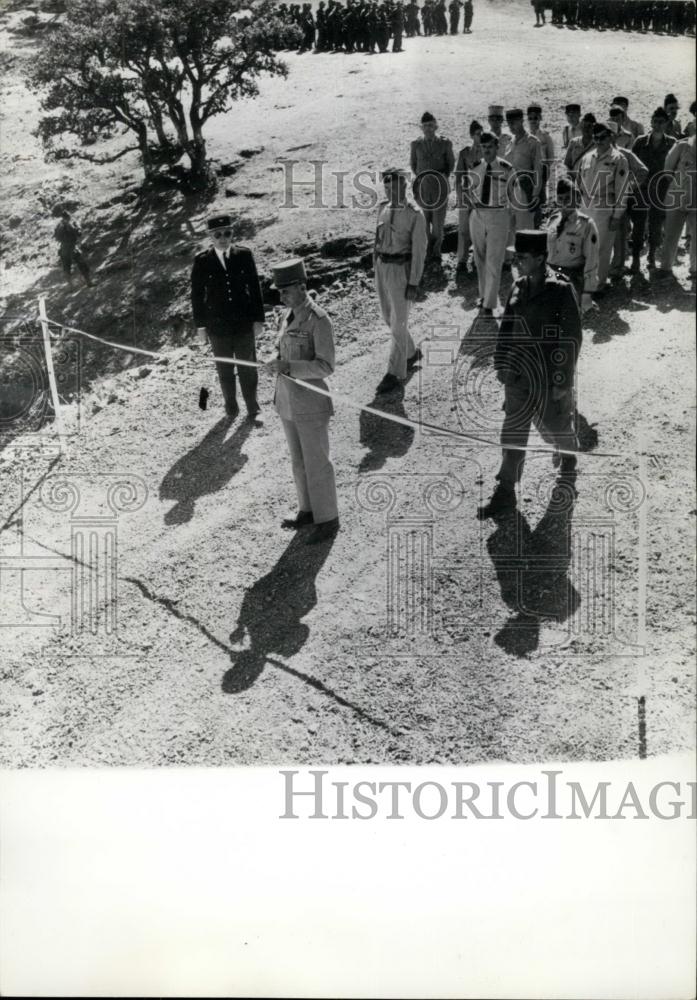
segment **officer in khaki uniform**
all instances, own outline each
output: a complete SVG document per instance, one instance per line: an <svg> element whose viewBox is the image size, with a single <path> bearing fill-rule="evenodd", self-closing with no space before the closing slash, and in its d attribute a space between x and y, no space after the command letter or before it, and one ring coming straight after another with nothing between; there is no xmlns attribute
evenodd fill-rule
<svg viewBox="0 0 697 1000"><path fill-rule="evenodd" d="M556 194L557 209L550 217L547 224L547 241L548 263L555 271L564 275L571 280L584 313L592 307L592 294L597 290L599 251L597 227L589 216L577 210L579 200L577 187L567 178L560 178L557 183Z"/></svg>
<svg viewBox="0 0 697 1000"><path fill-rule="evenodd" d="M517 175L514 193L514 203L515 225L510 234L512 242L515 230L532 229L535 211L538 205L543 185L543 169L542 148L539 140L525 130L523 122L524 117L522 109L510 109L506 114L506 120L512 136L510 142L500 150L500 155L510 163Z"/></svg>
<svg viewBox="0 0 697 1000"><path fill-rule="evenodd" d="M421 119L423 138L412 141L410 149L410 164L414 180L414 195L423 212L426 221L428 237L428 255L436 263L440 263L445 221L449 197L449 178L455 166L454 151L450 140L436 135L438 125L434 116L429 112L424 112Z"/></svg>
<svg viewBox="0 0 697 1000"><path fill-rule="evenodd" d="M493 133L483 132L480 142L483 159L470 172L471 189L463 192L463 197L471 205L469 221L477 272L481 310L483 315L491 315L498 302L498 293L512 215L509 197L509 189L512 181L513 169L510 163L498 156L498 140Z"/></svg>
<svg viewBox="0 0 697 1000"><path fill-rule="evenodd" d="M327 391L326 377L333 373L335 357L332 323L326 312L309 297L306 284L307 278L303 259L295 258L273 268L273 280L283 303L289 310L283 318L277 343L278 358L265 364L266 370L278 374L274 402L287 438L298 499L298 514L283 521L283 527L293 529L315 524L307 539L308 544L320 543L334 536L339 527L334 469L330 457L328 427L333 408L331 399L295 383L293 379L300 379Z"/></svg>
<svg viewBox="0 0 697 1000"><path fill-rule="evenodd" d="M605 292L610 268L610 262L616 230L621 226L622 219L625 214L629 195L628 161L621 151L612 146L612 138L617 132L619 126L612 120L598 123L592 128L596 146L583 156L579 165L578 181L584 210L595 222L598 232L599 247L598 292Z"/></svg>
<svg viewBox="0 0 697 1000"><path fill-rule="evenodd" d="M395 167L389 167L381 173L387 199L381 202L378 209L374 250L375 284L383 318L390 328L391 345L387 372L376 389L379 394L396 389L407 376L407 372L421 357L408 329L408 322L411 302L415 300L423 272L427 246L426 224L422 210L407 198L406 172Z"/></svg>

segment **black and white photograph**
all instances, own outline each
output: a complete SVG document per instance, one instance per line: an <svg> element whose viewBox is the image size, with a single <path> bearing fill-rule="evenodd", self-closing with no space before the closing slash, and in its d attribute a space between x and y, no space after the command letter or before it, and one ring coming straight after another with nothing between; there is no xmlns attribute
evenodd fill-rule
<svg viewBox="0 0 697 1000"><path fill-rule="evenodd" d="M0 186L0 789L0 991L3 995L672 998L694 995L695 644L695 459L696 125L695 0L311 0L1 0ZM618 860L613 886L587 898L582 922L550 873L527 917L519 908L524 850L544 868L558 833L580 887ZM217 879L240 885L234 946L214 932L201 952L174 917L216 925L205 902ZM454 887L471 884L445 860L457 837L485 914L472 902L455 944ZM179 903L156 905L159 946L146 915L148 871L175 893L167 857L182 865ZM111 889L125 906L111 925L67 895L74 865L107 914ZM292 909L305 891L301 877L326 881L327 903ZM420 886L412 897L388 862L405 851ZM526 939L539 917L557 956L550 965ZM425 865L438 865L439 905ZM519 889L498 877L509 864Z"/></svg>

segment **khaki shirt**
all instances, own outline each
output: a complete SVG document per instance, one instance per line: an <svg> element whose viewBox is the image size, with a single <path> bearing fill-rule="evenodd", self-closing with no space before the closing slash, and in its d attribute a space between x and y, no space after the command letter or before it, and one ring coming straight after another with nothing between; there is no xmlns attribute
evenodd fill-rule
<svg viewBox="0 0 697 1000"><path fill-rule="evenodd" d="M530 132L531 135L539 141L542 153L542 162L550 167L555 157L554 143L550 133L540 128L537 132Z"/></svg>
<svg viewBox="0 0 697 1000"><path fill-rule="evenodd" d="M502 156L509 161L516 172L524 172L531 175L532 185L532 198L540 194L542 183L542 149L540 141L529 133L524 133L520 138L512 138L503 151Z"/></svg>
<svg viewBox="0 0 697 1000"><path fill-rule="evenodd" d="M673 174L668 190L666 200L667 208L679 207L684 210L694 210L696 206L697 195L696 158L696 138L693 134L689 139L678 142L672 147L666 158L665 165L665 170Z"/></svg>
<svg viewBox="0 0 697 1000"><path fill-rule="evenodd" d="M583 273L582 293L590 293L597 290L598 276L598 234L595 222L582 212L573 211L562 224L562 211L557 211L550 216L547 227L548 262L551 266L566 268Z"/></svg>
<svg viewBox="0 0 697 1000"><path fill-rule="evenodd" d="M402 207L392 207L388 201L381 202L378 209L375 238L375 252L397 255L411 255L408 284L418 285L422 277L426 256L428 241L425 218L420 208L408 199Z"/></svg>
<svg viewBox="0 0 697 1000"><path fill-rule="evenodd" d="M627 128L635 139L644 134L645 131L643 126L639 123L631 119L627 115L624 128Z"/></svg>
<svg viewBox="0 0 697 1000"><path fill-rule="evenodd" d="M334 371L335 355L332 323L325 311L308 296L304 303L284 316L276 343L279 358L289 362L291 379L279 375L277 380L274 401L276 410L282 418L291 421L305 421L327 418L334 412L331 399L296 384L291 380L297 377L327 391L327 384L323 379Z"/></svg>
<svg viewBox="0 0 697 1000"><path fill-rule="evenodd" d="M572 139L582 135L582 125L580 124L573 126L567 124L563 127L562 136L562 144L564 148L568 147Z"/></svg>
<svg viewBox="0 0 697 1000"><path fill-rule="evenodd" d="M488 207L510 209L510 199L509 182L513 174L513 168L508 161L496 157L491 163L491 199ZM482 193L487 164L483 159L473 169L470 173L471 186L470 192L465 194L465 203L468 199L474 209L482 207Z"/></svg>
<svg viewBox="0 0 697 1000"><path fill-rule="evenodd" d="M585 205L592 208L604 208L614 211L618 218L625 213L629 191L629 169L627 159L621 151L611 146L605 153L600 154L596 146L582 157L579 167L579 183Z"/></svg>
<svg viewBox="0 0 697 1000"><path fill-rule="evenodd" d="M593 148L595 142L592 138L588 144L584 146L584 140L582 135L573 137L570 141L567 148L564 160L564 165L569 172L575 175L577 173L581 160L585 154Z"/></svg>
<svg viewBox="0 0 697 1000"><path fill-rule="evenodd" d="M410 166L415 178L415 196L431 208L436 207L436 201L446 206L449 187L448 179L454 168L455 159L451 140L436 135L433 140L428 141L424 138L412 141L410 151Z"/></svg>
<svg viewBox="0 0 697 1000"><path fill-rule="evenodd" d="M469 187L469 173L481 159L481 148L472 144L462 148L459 152L455 169L455 182L456 202L457 208L470 208L469 203L465 200L463 192Z"/></svg>

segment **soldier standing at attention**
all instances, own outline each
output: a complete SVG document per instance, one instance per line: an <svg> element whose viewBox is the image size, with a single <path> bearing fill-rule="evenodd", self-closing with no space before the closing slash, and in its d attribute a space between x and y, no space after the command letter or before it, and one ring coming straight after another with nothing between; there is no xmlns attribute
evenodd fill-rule
<svg viewBox="0 0 697 1000"><path fill-rule="evenodd" d="M568 147L571 139L582 134L582 129L580 124L581 110L580 104L570 103L565 106L565 112L568 124L563 127L562 136L562 144L565 149Z"/></svg>
<svg viewBox="0 0 697 1000"><path fill-rule="evenodd" d="M448 8L450 17L450 34L454 35L458 34L459 21L460 17L460 9L463 5L462 0L451 0Z"/></svg>
<svg viewBox="0 0 697 1000"><path fill-rule="evenodd" d="M492 315L498 303L498 294L511 217L509 185L514 171L510 163L498 157L498 140L493 133L484 132L480 140L483 159L470 171L471 188L462 194L470 205L469 221L477 272L481 315Z"/></svg>
<svg viewBox="0 0 697 1000"><path fill-rule="evenodd" d="M307 294L307 278L303 259L296 258L273 267L273 281L283 304L288 310L283 319L277 343L277 359L267 362L264 369L277 375L274 403L283 425L289 448L298 501L298 511L295 517L285 519L281 525L288 529L297 529L310 524L315 526L306 539L307 544L317 544L334 537L339 528L335 475L330 456L328 428L330 418L334 411L331 399L295 383L293 379L300 379L327 391L326 378L333 373L335 358L332 323L327 314Z"/></svg>
<svg viewBox="0 0 697 1000"><path fill-rule="evenodd" d="M542 109L540 105L534 104L527 107L527 119L530 134L540 142L542 157L542 184L540 196L541 205L546 202L546 192L547 184L555 157L554 143L550 133L541 127Z"/></svg>
<svg viewBox="0 0 697 1000"><path fill-rule="evenodd" d="M434 116L429 112L425 112L421 119L423 138L412 141L410 152L410 165L414 180L414 192L416 200L423 212L426 221L428 237L428 256L437 264L441 264L441 253L449 194L449 177L455 166L454 153L450 139L436 136L438 125Z"/></svg>
<svg viewBox="0 0 697 1000"><path fill-rule="evenodd" d="M232 245L232 220L228 214L208 217L207 228L213 240L213 247L196 255L191 274L191 299L194 323L201 341L205 343L207 337L215 356L256 362L255 337L262 332L265 318L263 303L255 262L251 250L244 246ZM236 366L229 363L216 363L226 414L233 419L240 413L236 397ZM238 369L240 384L249 420L254 421L259 411L257 399L257 369L240 365Z"/></svg>
<svg viewBox="0 0 697 1000"><path fill-rule="evenodd" d="M620 228L626 209L629 192L628 165L626 157L612 145L612 138L618 128L614 121L596 123L592 130L596 146L582 157L579 167L579 184L584 210L594 221L598 230L599 248L598 294L603 294L607 289L607 280L610 268L610 261L616 230Z"/></svg>
<svg viewBox="0 0 697 1000"><path fill-rule="evenodd" d="M664 98L664 106L669 118L666 134L678 141L684 138L680 122L677 117L679 106L677 98L674 94L670 93Z"/></svg>
<svg viewBox="0 0 697 1000"><path fill-rule="evenodd" d="M538 206L542 187L542 151L540 141L525 130L523 122L523 113L521 109L512 109L506 112L506 120L512 134L512 139L501 151L503 157L510 162L517 174L516 182L515 230L532 229L535 211Z"/></svg>
<svg viewBox="0 0 697 1000"><path fill-rule="evenodd" d="M502 131L502 124L504 120L504 113L502 105L489 105L487 119L489 126L489 131L494 134L499 144L500 153L511 141L511 137L509 133Z"/></svg>
<svg viewBox="0 0 697 1000"><path fill-rule="evenodd" d="M655 273L655 277L662 280L671 278L680 236L685 225L690 238L690 277L694 280L697 275L697 186L695 182L697 169L695 138L694 133L690 138L676 143L670 150L665 163L665 171L671 175L666 196L666 215L664 239L660 255L660 267Z"/></svg>
<svg viewBox="0 0 697 1000"><path fill-rule="evenodd" d="M415 300L423 272L427 246L426 224L421 209L406 197L407 182L405 172L395 167L391 167L381 172L387 198L379 204L375 239L374 258L376 290L383 318L391 333L391 345L387 372L376 389L378 393L388 392L398 387L401 380L406 379L407 372L421 357L409 332L408 323L411 302Z"/></svg>
<svg viewBox="0 0 697 1000"><path fill-rule="evenodd" d="M473 0L465 0L464 5L464 29L463 33L471 33L471 27L473 19Z"/></svg>
<svg viewBox="0 0 697 1000"><path fill-rule="evenodd" d="M621 122L622 127L630 131L635 141L639 136L644 134L644 127L639 123L631 119L628 114L628 108L629 102L627 98L623 96L619 96L614 98L612 105L621 107L623 111L623 118Z"/></svg>
<svg viewBox="0 0 697 1000"><path fill-rule="evenodd" d="M575 415L574 389L575 369L582 341L581 320L578 303L570 282L555 275L547 265L547 234L540 231L516 232L515 243L516 260L520 275L512 287L500 325L494 359L497 378L505 385L504 420L501 433L502 461L496 477L498 482L490 501L478 510L478 519L495 518L516 508L515 488L522 475L529 433L532 422L544 440L561 450L576 451L578 446L574 423ZM574 483L576 466L576 456L554 454L553 465L561 464L561 476Z"/></svg>
<svg viewBox="0 0 697 1000"><path fill-rule="evenodd" d="M470 184L470 172L482 158L481 139L483 129L479 122L473 121L470 126L471 143L460 150L455 169L455 192L458 217L457 274L466 273L468 256L471 245L471 240L469 222L470 204L466 197Z"/></svg>
<svg viewBox="0 0 697 1000"><path fill-rule="evenodd" d="M596 116L589 112L584 115L581 123L582 127L582 134L571 139L566 151L564 161L564 165L573 179L576 180L577 175L580 162L585 153L589 151L594 145L593 131L593 127L596 123Z"/></svg>
<svg viewBox="0 0 697 1000"><path fill-rule="evenodd" d="M599 251L597 227L589 216L578 210L579 199L577 187L567 178L560 178L557 183L556 196L557 209L550 217L546 226L547 234L548 263L556 272L564 275L571 280L581 306L582 315L592 308L592 294L597 290Z"/></svg>
<svg viewBox="0 0 697 1000"><path fill-rule="evenodd" d="M664 133L669 117L662 106L654 111L651 122L651 131L648 136L642 135L637 138L631 150L647 166L647 174L643 183L638 186L632 213L632 258L631 273L640 273L641 257L648 222L648 268L653 269L656 265L656 253L661 242L664 218L665 197L669 179L664 170L667 155L675 144L675 140Z"/></svg>

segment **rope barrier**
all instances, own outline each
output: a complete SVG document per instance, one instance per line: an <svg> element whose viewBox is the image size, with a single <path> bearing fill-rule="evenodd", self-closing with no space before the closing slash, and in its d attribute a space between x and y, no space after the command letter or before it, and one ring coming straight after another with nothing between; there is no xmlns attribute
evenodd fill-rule
<svg viewBox="0 0 697 1000"><path fill-rule="evenodd" d="M414 430L425 430L435 434L498 449L503 447L500 441L494 441L476 434L444 427L424 421L416 421L406 417L402 417L359 402L351 397L334 392L330 392L303 380L282 375L297 385L353 408ZM47 317L46 322L61 329L87 338L92 341L129 353L157 359L167 358L166 354L128 346L107 340L77 328L58 322ZM505 449L532 453L556 455L572 455L585 454L600 458L620 458L620 454L593 451L582 453L574 450L532 445L520 446L506 443ZM211 356L210 360L216 363L238 365L263 369L265 364L235 358Z"/></svg>

